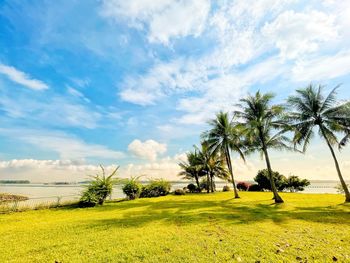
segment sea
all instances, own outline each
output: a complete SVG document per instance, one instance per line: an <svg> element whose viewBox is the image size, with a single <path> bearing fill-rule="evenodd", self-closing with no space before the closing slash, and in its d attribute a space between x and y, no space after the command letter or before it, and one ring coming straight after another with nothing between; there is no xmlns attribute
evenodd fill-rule
<svg viewBox="0 0 350 263"><path fill-rule="evenodd" d="M76 200L84 189L84 185L80 184L67 184L63 185L49 184L38 183L36 184L32 183L30 184L0 184L0 193L5 193L16 194L26 196L30 199L44 200L48 200L56 198L60 198L63 200ZM303 193L327 193L336 194L337 192L336 186L340 183L337 181L310 181L310 186L306 187ZM115 185L112 195L112 199L125 197L123 193L120 185ZM191 182L172 182L172 190L185 187ZM223 186L227 185L232 186L224 182L216 182L216 188L219 192Z"/></svg>

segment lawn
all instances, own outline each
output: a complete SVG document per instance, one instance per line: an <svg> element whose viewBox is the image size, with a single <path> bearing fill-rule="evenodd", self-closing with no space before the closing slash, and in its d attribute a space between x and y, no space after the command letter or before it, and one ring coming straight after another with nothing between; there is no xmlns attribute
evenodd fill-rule
<svg viewBox="0 0 350 263"><path fill-rule="evenodd" d="M182 196L172 196L123 202L111 202L101 207L81 209L68 207L55 209L31 211L0 215L0 262L182 262L350 262L350 206L342 204L344 197L339 195L323 194L281 194L287 203L280 205L274 205L271 199L271 193L258 193L244 192L241 199L232 199L233 192L209 194L198 194Z"/></svg>

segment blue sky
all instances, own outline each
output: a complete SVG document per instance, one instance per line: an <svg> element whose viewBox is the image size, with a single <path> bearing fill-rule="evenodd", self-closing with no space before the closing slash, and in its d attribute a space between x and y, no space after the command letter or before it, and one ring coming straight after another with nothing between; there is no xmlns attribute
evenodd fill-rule
<svg viewBox="0 0 350 263"><path fill-rule="evenodd" d="M107 166L121 165L121 175L126 176L141 174L174 179L178 171L177 162L183 159L184 153L199 141L199 134L206 129L206 122L219 110L231 111L239 98L258 89L275 93L278 104L296 89L311 82L324 84L329 89L340 83L339 99L349 99L350 67L350 5L348 1L321 1L273 0L253 1L167 0L37 1L0 1L0 178L28 178L35 181L78 180L97 169L96 165L101 163ZM332 162L326 148L316 139L306 156L289 153L273 153L276 168L287 174L292 173L313 179L336 179ZM239 179L251 179L258 169L264 166L258 156L252 156L245 166L236 158L236 172ZM347 149L340 156L344 170L350 170L349 153ZM350 174L344 171L348 179Z"/></svg>

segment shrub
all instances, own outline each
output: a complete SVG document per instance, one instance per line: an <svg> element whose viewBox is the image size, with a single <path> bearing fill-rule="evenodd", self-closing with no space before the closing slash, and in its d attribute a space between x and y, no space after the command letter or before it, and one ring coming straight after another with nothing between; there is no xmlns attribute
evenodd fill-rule
<svg viewBox="0 0 350 263"><path fill-rule="evenodd" d="M175 195L185 195L185 191L182 189L176 189L174 192Z"/></svg>
<svg viewBox="0 0 350 263"><path fill-rule="evenodd" d="M261 187L257 184L251 184L248 189L248 191L254 191L252 192L262 191Z"/></svg>
<svg viewBox="0 0 350 263"><path fill-rule="evenodd" d="M130 200L132 200L137 198L140 196L142 189L142 185L138 180L137 178L132 178L128 180L127 180L123 186L122 188L123 192L128 198Z"/></svg>
<svg viewBox="0 0 350 263"><path fill-rule="evenodd" d="M208 183L206 179L203 179L200 183L200 191L205 190L207 190L208 186Z"/></svg>
<svg viewBox="0 0 350 263"><path fill-rule="evenodd" d="M243 191L247 191L250 185L249 183L245 182L238 182L237 185L237 189Z"/></svg>
<svg viewBox="0 0 350 263"><path fill-rule="evenodd" d="M118 167L108 176L105 175L105 171L103 167L104 166L100 166L102 170L102 175L97 175L92 177L93 179L87 186L85 190L84 190L80 199L79 205L82 207L90 207L98 205L96 204L102 205L104 205L103 204L107 197L111 195L113 188L113 186L116 180L113 178L115 175L119 167Z"/></svg>
<svg viewBox="0 0 350 263"><path fill-rule="evenodd" d="M254 179L255 182L257 182L261 189L270 190L271 190L271 187L267 169L263 169L263 170L258 171L258 173ZM285 188L287 184L287 178L283 175L278 172L274 171L272 173L276 187L278 191L283 191Z"/></svg>
<svg viewBox="0 0 350 263"><path fill-rule="evenodd" d="M223 192L227 192L231 190L229 186L227 185L225 185L222 190Z"/></svg>
<svg viewBox="0 0 350 263"><path fill-rule="evenodd" d="M93 189L89 189L89 187L87 190L83 192L79 202L79 206L82 207L92 207L96 206L99 202L99 198L95 191Z"/></svg>
<svg viewBox="0 0 350 263"><path fill-rule="evenodd" d="M154 180L150 181L150 183L144 186L143 187L140 196L141 198L150 197L155 197L164 196L168 194L169 194L171 188L171 184L167 181L163 179L158 179L160 180Z"/></svg>
<svg viewBox="0 0 350 263"><path fill-rule="evenodd" d="M187 189L188 189L190 193L193 193L198 191L197 186L192 183L187 185Z"/></svg>
<svg viewBox="0 0 350 263"><path fill-rule="evenodd" d="M306 186L310 185L310 182L306 179L301 179L297 176L292 175L288 177L286 181L286 189L287 189L291 192L295 192L302 191L304 190Z"/></svg>

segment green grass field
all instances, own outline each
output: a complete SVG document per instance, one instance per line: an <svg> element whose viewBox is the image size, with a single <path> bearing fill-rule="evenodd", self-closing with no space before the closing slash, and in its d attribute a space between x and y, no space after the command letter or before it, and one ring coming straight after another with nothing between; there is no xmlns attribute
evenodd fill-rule
<svg viewBox="0 0 350 263"><path fill-rule="evenodd" d="M271 193L241 193L242 199L232 199L233 192L164 197L123 202L111 202L102 207L80 209L76 208L61 208L0 215L0 262L214 262L334 262L350 262L350 206L342 204L344 197L339 195L321 194L281 194L287 203L277 206L272 204Z"/></svg>

